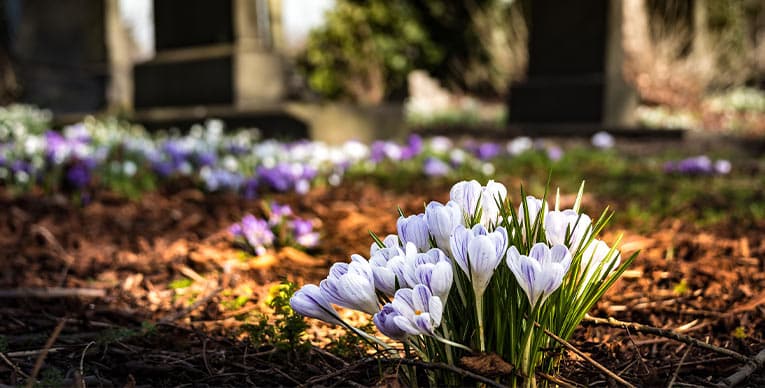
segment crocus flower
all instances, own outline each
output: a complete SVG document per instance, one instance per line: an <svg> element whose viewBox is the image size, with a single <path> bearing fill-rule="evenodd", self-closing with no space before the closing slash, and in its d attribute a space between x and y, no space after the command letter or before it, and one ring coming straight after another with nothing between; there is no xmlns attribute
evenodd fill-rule
<svg viewBox="0 0 765 388"><path fill-rule="evenodd" d="M580 214L571 209L561 211L551 211L546 214L544 220L544 225L546 237L549 244L554 245L565 245L569 247L572 252L578 249L585 238L590 228L591 222L590 217L585 214Z"/></svg>
<svg viewBox="0 0 765 388"><path fill-rule="evenodd" d="M551 250L545 243L537 243L532 248L528 256L520 254L516 247L512 246L508 250L506 262L519 284L526 294L531 306L536 306L538 302L543 303L549 295L559 287L571 263L571 255L568 249L562 245L554 245Z"/></svg>
<svg viewBox="0 0 765 388"><path fill-rule="evenodd" d="M507 188L502 184L493 180L489 180L486 185L487 186L482 187L481 200L482 213L481 222L484 226L488 228L492 225L496 225L500 217L500 208L498 204L505 200L507 196Z"/></svg>
<svg viewBox="0 0 765 388"><path fill-rule="evenodd" d="M373 316L373 321L380 332L390 338L398 340L404 340L409 334L404 330L395 322L395 318L402 315L390 304L386 304L381 310Z"/></svg>
<svg viewBox="0 0 765 388"><path fill-rule="evenodd" d="M477 224L472 229L468 229L461 225L456 227L450 240L451 248L453 256L458 265L469 278L477 297L482 296L496 268L503 257L508 245L508 236L504 227L497 227L494 232L489 233L483 225Z"/></svg>
<svg viewBox="0 0 765 388"><path fill-rule="evenodd" d="M383 247L381 247L374 241L370 246L370 256L373 256L378 250L386 248L395 248L393 247L399 248L401 247L398 236L393 234L388 234L381 242L383 243Z"/></svg>
<svg viewBox="0 0 765 388"><path fill-rule="evenodd" d="M313 284L309 284L304 286L293 295L290 299L290 305L292 309L301 315L318 319L328 323L337 324L342 324L342 320L339 316L334 308L322 293L319 287Z"/></svg>
<svg viewBox="0 0 765 388"><path fill-rule="evenodd" d="M615 250L615 252L608 262L602 263L607 258L611 249L603 240L593 239L582 254L580 265L583 274L582 287L584 287L593 280L597 281L608 273L604 272L609 268L614 269L619 266L620 260L620 252Z"/></svg>
<svg viewBox="0 0 765 388"><path fill-rule="evenodd" d="M428 226L424 213L407 217L400 216L397 221L397 229L398 235L402 242L405 244L409 242L413 243L419 251L424 252L430 248L429 233Z"/></svg>
<svg viewBox="0 0 765 388"><path fill-rule="evenodd" d="M527 217L532 228L535 223L537 218L540 214L544 216L547 212L548 207L546 202L543 201L532 196L526 196L526 206L529 212L526 212L524 208L524 204L519 205L518 213L517 213L520 219L520 222L523 226ZM525 234L525 227L523 231Z"/></svg>
<svg viewBox="0 0 765 388"><path fill-rule="evenodd" d="M450 193L450 200L455 202L459 206L462 211L462 213L472 219L477 211L482 192L482 187L479 182L473 180L469 181L461 181L452 186Z"/></svg>
<svg viewBox="0 0 765 388"><path fill-rule="evenodd" d="M426 206L425 217L429 232L434 238L437 247L451 254L449 239L454 229L458 225L462 225L464 221L462 211L456 202L450 200L446 205L433 201Z"/></svg>
<svg viewBox="0 0 765 388"><path fill-rule="evenodd" d="M453 281L453 274L452 265L447 261L440 261L434 264L428 263L420 265L415 269L415 276L420 284L427 286L433 294L439 297L444 304L446 305Z"/></svg>
<svg viewBox="0 0 765 388"><path fill-rule="evenodd" d="M518 137L508 142L507 147L506 147L509 154L515 156L519 155L533 148L533 141L528 137Z"/></svg>
<svg viewBox="0 0 765 388"><path fill-rule="evenodd" d="M372 267L368 261L359 255L353 254L351 263L335 263L330 269L330 273L328 277L320 282L320 288L328 301L337 305L373 314L379 311L379 308L375 291Z"/></svg>
<svg viewBox="0 0 765 388"><path fill-rule="evenodd" d="M391 247L379 248L373 251L369 261L372 268L375 288L387 295L392 296L398 287L396 287L397 282L396 279L398 270L394 272L393 267L397 265L403 266L404 262L401 260L390 263L392 258L406 255L398 246L389 246ZM412 246L415 251L417 249ZM402 285L400 280L399 284Z"/></svg>
<svg viewBox="0 0 765 388"><path fill-rule="evenodd" d="M434 296L430 290L425 285L418 285L411 289L407 288L400 289L396 293L393 301L389 304L398 314L393 317L393 321L399 329L411 335L433 335L436 327L440 326L443 310L443 304L438 296Z"/></svg>

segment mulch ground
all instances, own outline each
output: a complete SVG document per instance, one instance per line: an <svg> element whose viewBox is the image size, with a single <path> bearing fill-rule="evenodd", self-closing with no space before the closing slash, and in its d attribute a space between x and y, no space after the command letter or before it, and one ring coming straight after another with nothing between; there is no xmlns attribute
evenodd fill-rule
<svg viewBox="0 0 765 388"><path fill-rule="evenodd" d="M416 194L385 190L371 183L351 182L336 188L316 188L306 195L275 195L272 199L291 205L297 214L320 221L323 235L320 246L308 254L285 248L256 259L242 260L226 229L246 213L261 214L261 203L229 195L205 195L195 189L149 194L136 202L101 192L87 206L74 206L64 197L30 194L15 198L0 190L0 385L25 384L30 374L52 386L160 386L395 385L394 365L382 365L338 356L324 349L333 328L311 321L310 333L316 346L306 353L297 354L249 341L240 329L246 315L261 310L269 288L284 279L301 284L322 280L332 262L348 260L351 253L369 253L370 230L382 235L395 232L396 206L408 213L420 211L427 200L446 201L449 186L425 185ZM642 252L628 272L597 305L590 315L640 323L677 332L751 358L765 349L765 226L733 234L726 224L704 230L668 219L661 228L643 235L624 230L623 253ZM571 341L578 349L637 386L711 386L742 368L745 363L734 355L656 335L599 324L583 324ZM561 378L587 386L611 386L615 383L583 358L567 352L560 371ZM750 386L765 386L762 368L743 383ZM620 231L616 224L604 238L612 242ZM188 279L185 287L171 287L172 281ZM596 198L589 198L588 208L600 208ZM230 303L243 295L244 303Z"/></svg>

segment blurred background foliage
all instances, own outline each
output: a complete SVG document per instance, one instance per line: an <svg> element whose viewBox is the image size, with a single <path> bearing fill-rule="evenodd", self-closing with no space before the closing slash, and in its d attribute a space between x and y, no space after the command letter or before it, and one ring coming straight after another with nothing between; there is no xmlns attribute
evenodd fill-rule
<svg viewBox="0 0 765 388"><path fill-rule="evenodd" d="M477 0L466 2L435 2L424 0L407 1L401 0L338 0L334 9L327 14L325 26L313 31L309 37L305 51L298 60L311 89L320 95L329 98L346 97L367 103L377 103L385 99L403 99L406 94L406 76L413 69L424 69L454 90L466 90L496 95L503 93L509 79L520 74L519 70L525 65L525 50L526 28L522 13L524 1Z"/></svg>
<svg viewBox="0 0 765 388"><path fill-rule="evenodd" d="M454 92L490 97L504 97L510 82L523 77L527 61L526 54L530 0L474 0L462 2L409 1L399 0L338 0L335 8L328 13L326 25L312 32L298 64L310 88L321 97L354 99L368 104L404 99L407 73L414 69L424 69ZM730 1L726 0L643 0L640 9L641 14L629 18L644 24L625 33L625 51L636 53L628 57L627 74L645 102L680 107L699 104L702 96L715 90L762 82L765 69L762 37L765 20L765 3L759 0Z"/></svg>

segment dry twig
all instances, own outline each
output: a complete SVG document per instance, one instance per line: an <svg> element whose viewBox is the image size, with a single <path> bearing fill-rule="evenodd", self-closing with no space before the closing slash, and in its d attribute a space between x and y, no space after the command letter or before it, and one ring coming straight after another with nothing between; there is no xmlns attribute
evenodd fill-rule
<svg viewBox="0 0 765 388"><path fill-rule="evenodd" d="M745 365L736 372L719 382L716 386L723 387L733 387L739 384L748 378L753 373L765 365L765 348Z"/></svg>
<svg viewBox="0 0 765 388"><path fill-rule="evenodd" d="M620 321L611 317L607 318L599 318L586 315L582 322L619 328L631 329L642 333L656 335L668 338L711 351L728 356L740 362L748 363L752 360L748 357L729 349L716 346L699 340L689 336L680 334L674 331L640 324L639 323Z"/></svg>
<svg viewBox="0 0 765 388"><path fill-rule="evenodd" d="M563 339L546 329L543 329L544 333L546 334L562 345L587 361L607 375L615 380L620 384L624 386L632 388L637 388L625 380L581 351Z"/></svg>
<svg viewBox="0 0 765 388"><path fill-rule="evenodd" d="M26 388L31 388L35 383L36 378L49 351L61 332L66 323L66 319L61 319L57 326L54 329L51 335L48 339L42 351L36 360L31 374L27 381Z"/></svg>
<svg viewBox="0 0 765 388"><path fill-rule="evenodd" d="M50 299L71 297L94 298L102 298L106 296L106 291L102 289L88 288L73 288L51 287L45 288L21 288L0 290L0 298L10 299L19 298L31 298Z"/></svg>
<svg viewBox="0 0 765 388"><path fill-rule="evenodd" d="M688 354L692 348L691 344L686 350L680 360L668 384L667 385L668 388L672 388L678 376L680 370Z"/></svg>

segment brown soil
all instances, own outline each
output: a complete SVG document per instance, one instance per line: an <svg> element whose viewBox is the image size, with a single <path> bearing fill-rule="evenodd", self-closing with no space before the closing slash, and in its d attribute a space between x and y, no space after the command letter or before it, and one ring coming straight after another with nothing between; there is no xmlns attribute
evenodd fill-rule
<svg viewBox="0 0 765 388"><path fill-rule="evenodd" d="M260 309L270 286L284 279L302 284L322 280L332 262L347 260L351 253L367 254L371 240L368 230L382 236L395 231L396 206L408 213L419 211L427 200L447 200L448 188L431 185L418 194L396 192L358 181L335 188L316 188L306 196L276 195L273 199L291 205L298 215L319 220L323 236L320 247L308 254L286 248L257 259L242 260L226 229L248 212L261 213L261 203L227 195L206 195L194 190L150 194L136 202L101 193L87 207L74 206L63 198L31 194L15 199L0 190L0 313L0 352L0 384L24 384L42 350L50 348L37 379L45 377L54 385L76 385L81 362L88 386L235 386L392 384L391 372L381 376L377 364L354 364L316 347L302 356L248 341L240 334L241 316ZM590 314L641 323L675 331L752 357L765 348L765 242L762 229L749 231L733 238L722 238L716 229L701 230L668 219L666 226L646 236L626 231L622 247L624 254L642 251L631 268ZM598 325L585 325L575 334L572 344L637 386L665 386L674 378L675 384L712 385L741 368L743 363L725 355L662 337ZM585 386L615 384L589 363L571 353L565 355L559 376ZM31 287L61 287L66 291L92 289L103 290L103 296L61 296L24 294ZM249 302L231 309L224 306L239 295L252 295ZM192 279L189 287L173 290L168 284L182 278ZM760 369L745 384L763 386L765 377ZM50 347L44 345L62 319L64 328ZM311 321L313 335L326 335L331 329ZM619 231L616 225L604 239L612 242ZM152 330L141 324L145 322L159 323ZM45 374L56 368L61 376ZM598 208L591 197L589 208Z"/></svg>

